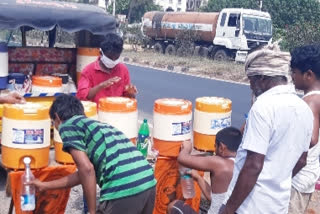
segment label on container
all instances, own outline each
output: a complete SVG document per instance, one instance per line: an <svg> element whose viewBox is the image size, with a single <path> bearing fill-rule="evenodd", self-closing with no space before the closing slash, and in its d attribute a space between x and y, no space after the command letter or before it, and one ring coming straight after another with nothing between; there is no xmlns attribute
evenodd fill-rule
<svg viewBox="0 0 320 214"><path fill-rule="evenodd" d="M12 129L13 133L13 139L12 143L17 144L43 144L44 140L44 129L16 129L14 128Z"/></svg>
<svg viewBox="0 0 320 214"><path fill-rule="evenodd" d="M226 117L217 119L212 119L211 121L210 128L213 129L221 129L231 126L231 116Z"/></svg>
<svg viewBox="0 0 320 214"><path fill-rule="evenodd" d="M137 149L142 153L144 157L147 157L148 150L149 140L150 142L149 136L140 134L138 136L137 145Z"/></svg>
<svg viewBox="0 0 320 214"><path fill-rule="evenodd" d="M20 200L21 198L21 210L25 211L30 210L34 210L35 208L35 196L34 194L30 195L28 194L24 194L26 195L21 195Z"/></svg>
<svg viewBox="0 0 320 214"><path fill-rule="evenodd" d="M189 134L191 131L191 119L190 121L184 122L172 123L172 136L181 135Z"/></svg>

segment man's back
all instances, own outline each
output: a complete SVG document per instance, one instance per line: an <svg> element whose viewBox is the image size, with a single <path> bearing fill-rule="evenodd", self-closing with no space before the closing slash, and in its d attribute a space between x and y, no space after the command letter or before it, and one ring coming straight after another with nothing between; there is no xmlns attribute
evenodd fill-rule
<svg viewBox="0 0 320 214"><path fill-rule="evenodd" d="M318 141L313 147L309 149L308 154L307 161L307 165L300 170L297 175L294 176L292 182L292 186L300 192L303 193L310 193L314 192L315 188L315 184L318 179L320 175L320 165L319 161L320 153L320 142L319 144L320 135ZM310 105L312 105L316 114L314 115L319 115L320 113L320 91L312 91L304 95L303 99ZM315 120L319 120L319 118L315 118Z"/></svg>
<svg viewBox="0 0 320 214"><path fill-rule="evenodd" d="M265 155L263 168L253 189L237 211L238 214L247 213L278 213L287 213L290 194L292 170L303 152L308 150L310 139L311 139L313 115L309 107L299 97L295 95L294 87L287 85L273 87L261 95L260 95L250 110L242 142L237 153L234 175L227 194L231 194L240 171L243 166L246 159L247 150L257 153Z"/></svg>
<svg viewBox="0 0 320 214"><path fill-rule="evenodd" d="M156 184L154 177L152 168L141 154L132 143L121 132L109 125L100 123L97 121L87 118L84 116L75 116L62 124L59 131L63 141L63 149L67 150L71 148L86 152L95 169L96 177L97 182L101 188L100 197L100 201L116 199L134 195L152 187Z"/></svg>

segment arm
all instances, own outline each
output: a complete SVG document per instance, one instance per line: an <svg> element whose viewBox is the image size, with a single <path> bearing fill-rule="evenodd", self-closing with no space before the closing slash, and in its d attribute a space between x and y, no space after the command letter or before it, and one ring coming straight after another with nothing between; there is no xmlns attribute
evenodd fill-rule
<svg viewBox="0 0 320 214"><path fill-rule="evenodd" d="M307 159L308 152L303 152L295 166L292 173L292 177L294 177L305 165L306 167Z"/></svg>
<svg viewBox="0 0 320 214"><path fill-rule="evenodd" d="M81 100L85 100L89 99L87 98L90 90L92 87L92 83L89 78L89 77L86 72L89 72L85 70L84 70L81 75L80 80L78 82L77 97Z"/></svg>
<svg viewBox="0 0 320 214"><path fill-rule="evenodd" d="M116 76L112 78L106 80L97 85L93 86L93 85L90 80L89 77L87 77L85 73L81 75L81 79L79 81L78 86L77 97L81 100L93 100L97 93L103 89L107 88L120 81L121 79L120 77Z"/></svg>
<svg viewBox="0 0 320 214"><path fill-rule="evenodd" d="M239 176L232 193L228 201L227 202L224 212L225 213L229 214L230 213L234 214L246 198L250 193L255 185L259 175L262 170L264 162L264 159L265 155L264 155L247 150L247 156L244 165L239 174Z"/></svg>
<svg viewBox="0 0 320 214"><path fill-rule="evenodd" d="M314 118L313 123L313 130L310 144L310 148L311 148L317 144L319 139L319 111L320 105L318 108L316 101L314 101L313 97L307 97L303 99L309 106L313 113Z"/></svg>
<svg viewBox="0 0 320 214"><path fill-rule="evenodd" d="M122 79L121 78L117 76L114 77L102 82L99 84L89 89L89 90L88 94L86 98L89 100L95 99L94 98L98 92L102 90L103 89L109 88L109 87L118 82Z"/></svg>
<svg viewBox="0 0 320 214"><path fill-rule="evenodd" d="M178 157L178 162L183 165L189 168L190 168L203 171L209 171L214 173L214 170L220 168L223 164L223 160L221 157L215 156L209 156L205 157L199 156L190 155L192 149L192 145L190 141L184 141L182 145L182 148Z"/></svg>
<svg viewBox="0 0 320 214"><path fill-rule="evenodd" d="M240 131L243 135L245 129L246 123L247 122L244 122L241 127L240 130Z"/></svg>
<svg viewBox="0 0 320 214"><path fill-rule="evenodd" d="M202 192L207 199L211 201L211 194L212 190L210 185L206 182L204 178L199 175L197 171L193 170L192 171L192 176L194 179L198 184Z"/></svg>
<svg viewBox="0 0 320 214"><path fill-rule="evenodd" d="M131 84L128 85L127 86L126 84L125 89L123 93L123 96L126 97L131 98L135 98L137 93L137 89L135 85Z"/></svg>
<svg viewBox="0 0 320 214"><path fill-rule="evenodd" d="M39 191L44 191L48 190L57 189L70 188L79 184L80 184L80 181L78 172L76 172L72 174L59 179L47 182L42 182L38 180L35 180L30 183L34 184Z"/></svg>
<svg viewBox="0 0 320 214"><path fill-rule="evenodd" d="M12 92L5 96L0 96L0 103L7 103L12 104L19 103L21 104L26 102L24 98L18 93L16 92Z"/></svg>
<svg viewBox="0 0 320 214"><path fill-rule="evenodd" d="M86 97L86 99L91 100L93 100L97 93L104 88L104 87L101 83L89 89L88 94Z"/></svg>
<svg viewBox="0 0 320 214"><path fill-rule="evenodd" d="M137 93L137 89L136 86L130 83L131 82L130 79L130 75L128 70L126 66L120 68L123 69L124 69L124 75L123 79L125 87L123 92L122 96L130 98L135 98Z"/></svg>
<svg viewBox="0 0 320 214"><path fill-rule="evenodd" d="M77 166L78 170L79 179L82 185L83 189L88 205L89 213L91 214L95 214L96 208L96 181L95 170L86 153L75 149L70 149L70 153Z"/></svg>

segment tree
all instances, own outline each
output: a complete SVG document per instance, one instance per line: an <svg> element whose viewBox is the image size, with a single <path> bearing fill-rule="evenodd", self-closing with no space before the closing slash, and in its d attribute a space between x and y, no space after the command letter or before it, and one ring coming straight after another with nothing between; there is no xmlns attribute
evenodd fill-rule
<svg viewBox="0 0 320 214"><path fill-rule="evenodd" d="M313 23L319 22L320 14L320 4L319 0L264 0L263 10L268 11L271 15L273 20L274 26L280 28L284 28L289 25L294 25L298 23L310 22Z"/></svg>
<svg viewBox="0 0 320 214"><path fill-rule="evenodd" d="M258 9L259 7L259 2L256 0L209 0L207 5L201 8L202 11L209 12L218 12L222 10L224 8L239 8Z"/></svg>
<svg viewBox="0 0 320 214"><path fill-rule="evenodd" d="M142 15L143 16L145 12L153 10L161 10L161 7L153 3L153 0L117 0L116 3L116 14L122 14L127 15L127 16L129 23L138 22L142 21L141 20ZM109 7L107 11L112 12L112 7Z"/></svg>

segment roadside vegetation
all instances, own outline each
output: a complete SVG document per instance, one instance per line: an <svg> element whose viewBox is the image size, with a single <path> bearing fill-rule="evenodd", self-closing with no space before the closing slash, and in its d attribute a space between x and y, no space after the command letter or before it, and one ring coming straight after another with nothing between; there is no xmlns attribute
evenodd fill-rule
<svg viewBox="0 0 320 214"><path fill-rule="evenodd" d="M123 59L126 60L125 58L129 58L131 62L157 68L176 71L188 74L205 76L206 77L232 81L244 83L248 83L244 70L244 64L239 64L233 61L221 62L223 61L213 61L212 59L196 56L183 56L163 55L163 54L154 52L153 49L142 49L140 48L136 49L131 47L133 46L127 44L124 51L122 55Z"/></svg>

